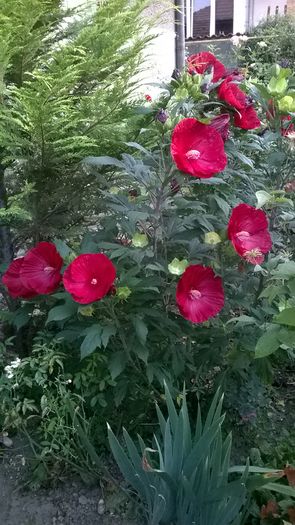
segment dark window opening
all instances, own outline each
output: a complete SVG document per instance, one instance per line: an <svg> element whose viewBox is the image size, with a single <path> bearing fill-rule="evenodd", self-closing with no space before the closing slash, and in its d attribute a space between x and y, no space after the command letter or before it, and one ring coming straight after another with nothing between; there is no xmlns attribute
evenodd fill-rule
<svg viewBox="0 0 295 525"><path fill-rule="evenodd" d="M233 33L233 0L216 0L216 34L220 34L222 33L226 34Z"/></svg>
<svg viewBox="0 0 295 525"><path fill-rule="evenodd" d="M269 19L271 12L271 6L268 6L267 11L267 16Z"/></svg>
<svg viewBox="0 0 295 525"><path fill-rule="evenodd" d="M285 4L284 9L284 13L286 16L287 12L287 4Z"/></svg>
<svg viewBox="0 0 295 525"><path fill-rule="evenodd" d="M275 10L275 14L278 15L279 13L279 6L276 6Z"/></svg>

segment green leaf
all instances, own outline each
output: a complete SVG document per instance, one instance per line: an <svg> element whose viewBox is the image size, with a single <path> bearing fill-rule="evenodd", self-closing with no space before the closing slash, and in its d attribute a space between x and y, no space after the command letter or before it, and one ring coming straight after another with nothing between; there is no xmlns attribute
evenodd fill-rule
<svg viewBox="0 0 295 525"><path fill-rule="evenodd" d="M115 335L117 330L115 326L111 325L107 325L109 326L104 326L103 329L101 337L102 344L104 348L106 348L109 342L110 337Z"/></svg>
<svg viewBox="0 0 295 525"><path fill-rule="evenodd" d="M254 169L254 164L252 160L248 157L242 153L237 150L234 151L234 156L240 160L244 165L249 167L252 169Z"/></svg>
<svg viewBox="0 0 295 525"><path fill-rule="evenodd" d="M72 301L68 300L62 305L56 306L54 307L49 311L46 323L47 324L54 321L56 321L54 322L63 321L73 316L77 313L78 305Z"/></svg>
<svg viewBox="0 0 295 525"><path fill-rule="evenodd" d="M282 328L278 334L278 337L281 343L289 347L290 348L295 348L295 330L284 328Z"/></svg>
<svg viewBox="0 0 295 525"><path fill-rule="evenodd" d="M274 319L276 323L282 324L290 326L295 327L295 307L291 308L287 308L285 309Z"/></svg>
<svg viewBox="0 0 295 525"><path fill-rule="evenodd" d="M274 277L282 278L295 277L295 262L293 261L289 261L284 263L279 264L275 270L272 273Z"/></svg>
<svg viewBox="0 0 295 525"><path fill-rule="evenodd" d="M110 370L112 379L115 380L122 372L125 368L127 363L127 357L125 352L121 351L117 352L111 356L111 357L108 364L109 370Z"/></svg>
<svg viewBox="0 0 295 525"><path fill-rule="evenodd" d="M54 239L54 243L56 247L57 250L63 259L69 256L72 250L71 249L63 240L59 239Z"/></svg>
<svg viewBox="0 0 295 525"><path fill-rule="evenodd" d="M273 199L272 195L271 195L267 192L263 190L260 190L255 193L257 200L257 204L256 208L258 209L262 208L265 204L272 201Z"/></svg>
<svg viewBox="0 0 295 525"><path fill-rule="evenodd" d="M102 339L101 336L102 332L102 328L100 324L95 324L90 327L86 329L85 329L83 333L87 335L86 336L83 341L80 347L81 359L85 358L91 354L95 351L97 347L101 347L102 343Z"/></svg>
<svg viewBox="0 0 295 525"><path fill-rule="evenodd" d="M134 349L134 351L142 361L146 364L147 364L148 357L149 355L149 351L147 347L142 345L136 345Z"/></svg>
<svg viewBox="0 0 295 525"><path fill-rule="evenodd" d="M15 311L13 314L12 320L13 324L16 328L18 330L27 324L31 318L30 314L31 314L33 309L33 305L32 304L28 304L24 306Z"/></svg>
<svg viewBox="0 0 295 525"><path fill-rule="evenodd" d="M136 316L132 320L135 330L137 336L142 345L145 345L148 333L148 329L145 323L141 318Z"/></svg>
<svg viewBox="0 0 295 525"><path fill-rule="evenodd" d="M266 488L271 491L277 492L277 493L285 495L290 497L295 498L295 488L290 486L284 485L279 483L275 483L271 482L273 483L268 483L261 488L265 490L265 488Z"/></svg>
<svg viewBox="0 0 295 525"><path fill-rule="evenodd" d="M271 325L271 326L258 340L255 350L255 358L262 358L272 354L279 348L281 343L278 338L279 327L275 325Z"/></svg>

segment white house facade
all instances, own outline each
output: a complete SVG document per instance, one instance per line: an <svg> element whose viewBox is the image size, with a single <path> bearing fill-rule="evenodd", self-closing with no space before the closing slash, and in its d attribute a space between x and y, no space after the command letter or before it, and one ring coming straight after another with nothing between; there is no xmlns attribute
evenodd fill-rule
<svg viewBox="0 0 295 525"><path fill-rule="evenodd" d="M276 15L282 15L288 13L288 0L185 0L186 18L186 38L197 38L211 35L244 33L249 31L259 23L263 19Z"/></svg>

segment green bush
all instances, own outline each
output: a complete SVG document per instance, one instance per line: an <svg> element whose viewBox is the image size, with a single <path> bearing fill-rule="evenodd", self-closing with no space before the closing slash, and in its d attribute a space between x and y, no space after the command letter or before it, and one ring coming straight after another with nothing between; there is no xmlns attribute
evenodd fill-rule
<svg viewBox="0 0 295 525"><path fill-rule="evenodd" d="M218 97L218 82L212 82L212 72L192 75L184 71L177 80L173 80L160 100L150 105L137 143L126 143L126 152L117 156L88 156L82 164L85 174L98 177L97 206L100 211L96 226L82 238L55 241L68 273L70 264L81 254L104 254L116 268L117 276L114 286L105 290L103 299L85 305L61 286L50 294L23 301L17 311L3 315L24 333L34 334L40 329L46 332L47 342L61 340L67 349L64 357L65 369L71 369L73 363L71 392L82 396L86 403L85 416L90 421L99 414L98 427L112 413L118 429L125 424L131 432L144 429L150 434L152 425L144 424L156 398L160 402L163 380L167 382L173 395L178 395L185 380L188 391L205 398L222 381L225 388L233 382L250 384L258 392L262 382L271 381L273 363L277 356L286 361L292 357L294 348L294 256L293 252L295 216L294 211L294 154L292 130L294 115L286 102L293 104L292 70L276 67L272 78L268 84L242 82L247 110L255 100L262 125L256 130L245 131L232 124L225 145L228 166L211 178L185 176L176 166L170 154L171 132L183 118L196 118L208 126L216 116L237 123L237 113L230 104ZM225 291L225 305L219 314L198 323L188 322L176 305L175 292L186 266L196 264L205 266L222 280ZM233 209L241 202L266 211L273 240L273 249L260 264L251 264L234 250L227 234L228 221ZM249 400L240 393L236 403L242 413ZM91 281L105 280L103 274Z"/></svg>
<svg viewBox="0 0 295 525"><path fill-rule="evenodd" d="M279 63L282 67L294 69L295 63L295 46L294 42L295 32L295 18L291 16L276 16L260 23L254 30L252 34L253 38L249 39L245 45L238 49L238 53L239 63L242 67L247 68L251 77L266 81L271 78L270 67L275 63Z"/></svg>
<svg viewBox="0 0 295 525"><path fill-rule="evenodd" d="M3 202L0 220L4 228L9 226L13 232L15 252L26 243L62 235L67 237L83 223L97 220L91 218L98 213L96 183L79 162L87 155L100 154L114 154L130 136L133 126L132 121L137 119L130 97L135 87L135 76L142 67L142 50L149 40L146 34L142 13L145 4L140 0L131 4L125 0L111 0L99 4L96 11L85 11L78 21L71 22L68 12L64 12L56 0L50 3L45 0L14 0L0 3L1 16L4 20L0 32L3 44L0 65L3 101L0 118L0 162L7 195Z"/></svg>

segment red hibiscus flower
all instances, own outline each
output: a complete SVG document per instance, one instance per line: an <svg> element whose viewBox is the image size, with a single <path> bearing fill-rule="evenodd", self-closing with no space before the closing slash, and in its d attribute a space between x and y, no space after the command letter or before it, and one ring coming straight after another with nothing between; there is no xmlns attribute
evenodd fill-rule
<svg viewBox="0 0 295 525"><path fill-rule="evenodd" d="M40 242L25 255L20 271L21 280L24 286L35 291L38 294L48 294L54 292L58 286L62 278L60 271L63 265L63 261L54 244L47 242Z"/></svg>
<svg viewBox="0 0 295 525"><path fill-rule="evenodd" d="M227 113L216 116L213 119L210 123L209 126L213 128L220 133L221 136L223 140L224 141L228 140L230 132L230 115Z"/></svg>
<svg viewBox="0 0 295 525"><path fill-rule="evenodd" d="M7 288L9 295L14 298L18 298L29 299L37 295L32 289L25 287L21 280L20 273L23 263L24 257L14 259L7 270L3 276L2 281Z"/></svg>
<svg viewBox="0 0 295 525"><path fill-rule="evenodd" d="M239 88L237 84L231 81L231 77L226 78L218 88L218 93L219 99L224 101L235 109L240 110L246 108L247 104L247 95Z"/></svg>
<svg viewBox="0 0 295 525"><path fill-rule="evenodd" d="M255 110L253 106L249 106L245 108L235 112L234 117L234 123L236 127L247 130L255 129L260 127L261 123Z"/></svg>
<svg viewBox="0 0 295 525"><path fill-rule="evenodd" d="M63 280L65 288L72 296L75 301L81 304L87 304L101 299L106 295L107 295L113 285L116 275L116 271L114 265L106 255L102 254L82 254L75 259L67 268L64 273Z"/></svg>
<svg viewBox="0 0 295 525"><path fill-rule="evenodd" d="M152 102L152 98L149 94L145 94L145 100L148 102Z"/></svg>
<svg viewBox="0 0 295 525"><path fill-rule="evenodd" d="M178 283L176 294L176 299L181 315L186 319L194 323L201 323L218 314L224 305L224 293L221 278L216 276L211 268L200 265L190 265L183 274Z"/></svg>
<svg viewBox="0 0 295 525"><path fill-rule="evenodd" d="M264 211L255 208L247 204L243 203L235 207L232 211L228 226L228 237L231 241L236 252L242 257L252 264L261 264L264 260L264 254L270 251L272 244L271 238L268 229L268 224L267 217Z"/></svg>
<svg viewBox="0 0 295 525"><path fill-rule="evenodd" d="M188 70L190 74L194 73L203 74L211 67L213 68L213 82L217 82L219 80L225 75L226 71L225 67L215 56L215 55L209 52L200 52L200 53L189 56L187 60Z"/></svg>
<svg viewBox="0 0 295 525"><path fill-rule="evenodd" d="M186 118L179 122L174 129L172 136L171 150L171 154L178 169L195 177L206 178L210 178L215 174L222 171L225 167L227 163L227 158L224 149L224 144L220 134L213 127L201 123L197 120L193 118Z"/></svg>

